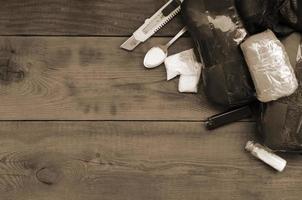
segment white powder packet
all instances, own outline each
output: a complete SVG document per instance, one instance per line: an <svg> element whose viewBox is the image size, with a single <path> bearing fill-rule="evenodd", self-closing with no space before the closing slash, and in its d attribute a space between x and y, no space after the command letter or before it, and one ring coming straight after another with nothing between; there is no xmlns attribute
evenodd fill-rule
<svg viewBox="0 0 302 200"><path fill-rule="evenodd" d="M176 77L176 76L180 75L179 84L179 92L190 93L197 93L198 91L198 85L200 78L202 66L203 65L199 62L198 62L193 49L190 49L171 56L165 59L165 64L167 75L167 80L170 80Z"/></svg>
<svg viewBox="0 0 302 200"><path fill-rule="evenodd" d="M272 31L268 30L264 32L250 37L245 42L241 44L241 48L243 52L244 56L249 68L252 78L254 82L257 94L257 98L262 102L268 102L279 99L279 98L289 96L295 92L298 87L298 82L295 75L294 71L292 67L288 56L283 45L277 38Z"/></svg>

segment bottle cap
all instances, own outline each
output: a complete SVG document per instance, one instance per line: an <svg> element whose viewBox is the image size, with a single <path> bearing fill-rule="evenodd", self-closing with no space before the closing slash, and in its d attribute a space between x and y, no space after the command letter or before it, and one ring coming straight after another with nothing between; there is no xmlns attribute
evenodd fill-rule
<svg viewBox="0 0 302 200"><path fill-rule="evenodd" d="M252 141L248 141L245 147L246 150L251 152L253 150L254 146L254 142Z"/></svg>

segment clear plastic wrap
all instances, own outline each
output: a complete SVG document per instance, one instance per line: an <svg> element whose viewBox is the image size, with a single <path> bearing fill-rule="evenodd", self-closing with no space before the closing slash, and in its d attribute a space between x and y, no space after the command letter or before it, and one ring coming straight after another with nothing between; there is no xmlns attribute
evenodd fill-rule
<svg viewBox="0 0 302 200"><path fill-rule="evenodd" d="M277 38L272 31L268 30L262 33L257 34L249 38L243 43L240 45L249 68L252 78L254 82L257 94L257 98L262 102L268 102L276 100L280 98L292 95L298 87L298 82L295 75L294 71L292 67L288 56L285 50L283 45Z"/></svg>
<svg viewBox="0 0 302 200"><path fill-rule="evenodd" d="M263 139L263 143L267 146L275 151L290 152L302 153L302 60L301 55L302 45L302 35L293 34L286 38L283 43L289 56L296 59L292 59L295 61L292 65L294 68L297 78L299 82L299 86L295 93L291 96L279 99L279 100L264 104L262 104L261 109L261 113L258 120L259 124L259 129Z"/></svg>
<svg viewBox="0 0 302 200"><path fill-rule="evenodd" d="M198 86L201 74L202 63L198 62L193 49L189 49L180 53L170 56L165 60L165 65L167 73L167 80L170 80L176 77L176 76L180 75L179 84L179 89L178 87L179 92L186 93L197 93L198 91Z"/></svg>

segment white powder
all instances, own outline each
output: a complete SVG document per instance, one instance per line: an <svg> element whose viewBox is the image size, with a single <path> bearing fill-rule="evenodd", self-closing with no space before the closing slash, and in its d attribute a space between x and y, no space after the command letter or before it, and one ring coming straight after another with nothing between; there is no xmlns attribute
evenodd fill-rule
<svg viewBox="0 0 302 200"><path fill-rule="evenodd" d="M181 52L181 53L173 55L165 59L165 65L167 73L167 80L171 80L172 79L179 75L180 75L179 84L179 92L196 93L198 92L198 85L200 78L202 65L203 64L198 62L193 49L189 49L189 50Z"/></svg>
<svg viewBox="0 0 302 200"><path fill-rule="evenodd" d="M147 68L154 68L162 64L167 56L167 54L159 47L154 47L150 49L146 55L144 61L144 66Z"/></svg>
<svg viewBox="0 0 302 200"><path fill-rule="evenodd" d="M288 56L283 45L274 34L272 31L268 30L267 31L254 35L249 38L243 43L241 45L242 50L254 83L256 90L258 100L262 102L268 102L276 100L280 98L292 95L298 87L298 82L296 78L295 73L291 64Z"/></svg>
<svg viewBox="0 0 302 200"><path fill-rule="evenodd" d="M213 24L215 28L219 29L223 32L227 32L230 31L235 30L236 26L236 25L232 20L230 17L221 15L222 16L215 16L215 18L213 18L210 16L208 16L208 19L211 24Z"/></svg>

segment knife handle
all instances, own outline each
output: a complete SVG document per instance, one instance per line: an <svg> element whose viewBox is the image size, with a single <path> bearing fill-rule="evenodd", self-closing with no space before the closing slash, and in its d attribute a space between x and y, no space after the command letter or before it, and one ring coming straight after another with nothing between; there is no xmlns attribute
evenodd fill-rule
<svg viewBox="0 0 302 200"><path fill-rule="evenodd" d="M162 10L163 15L166 17L168 16L180 6L181 6L182 2L179 0L172 0L172 2L166 7Z"/></svg>
<svg viewBox="0 0 302 200"><path fill-rule="evenodd" d="M141 42L145 42L148 39L153 35L165 25L175 16L180 12L182 0L170 0L161 8L151 17L145 20L145 22L140 28L135 31L133 35L135 39Z"/></svg>
<svg viewBox="0 0 302 200"><path fill-rule="evenodd" d="M252 116L252 110L250 106L249 105L247 106L242 107L229 111L216 115L213 116L207 119L207 120L205 123L205 125L208 130L212 130L225 125L241 120Z"/></svg>

